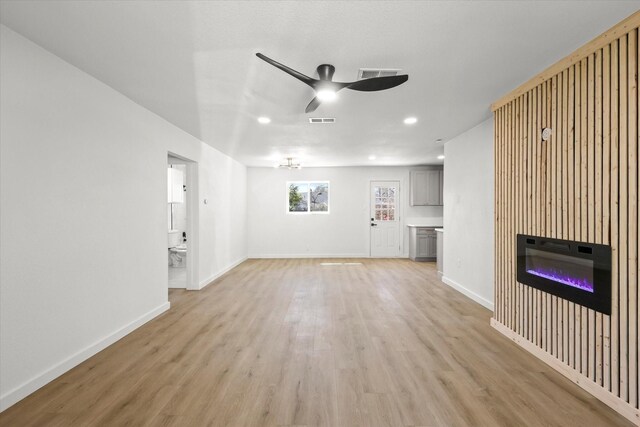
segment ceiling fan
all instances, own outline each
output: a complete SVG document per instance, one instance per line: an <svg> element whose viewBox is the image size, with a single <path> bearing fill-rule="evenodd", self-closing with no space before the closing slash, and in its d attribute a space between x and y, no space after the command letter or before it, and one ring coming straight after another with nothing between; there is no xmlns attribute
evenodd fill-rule
<svg viewBox="0 0 640 427"><path fill-rule="evenodd" d="M311 87L315 91L316 95L307 106L305 110L306 113L315 111L321 102L334 100L338 91L345 88L360 91L378 91L392 88L401 84L408 80L408 75L402 75L370 78L351 82L333 82L332 78L335 71L335 66L328 64L322 64L317 67L318 80L307 76L280 63L260 53L256 53L256 56L277 68L278 68L296 78Z"/></svg>

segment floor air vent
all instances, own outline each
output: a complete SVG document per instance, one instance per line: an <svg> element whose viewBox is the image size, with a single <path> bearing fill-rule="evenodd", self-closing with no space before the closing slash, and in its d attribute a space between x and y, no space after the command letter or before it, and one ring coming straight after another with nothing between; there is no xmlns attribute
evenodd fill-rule
<svg viewBox="0 0 640 427"><path fill-rule="evenodd" d="M379 77L383 77L396 76L402 70L398 69L384 69L364 68L360 68L358 72L358 80Z"/></svg>
<svg viewBox="0 0 640 427"><path fill-rule="evenodd" d="M315 124L329 123L333 123L335 122L335 118L309 118L309 122Z"/></svg>

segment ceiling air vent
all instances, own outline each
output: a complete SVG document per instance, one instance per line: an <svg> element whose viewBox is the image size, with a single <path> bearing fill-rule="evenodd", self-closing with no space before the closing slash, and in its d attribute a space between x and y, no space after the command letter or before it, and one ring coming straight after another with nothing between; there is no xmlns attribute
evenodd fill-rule
<svg viewBox="0 0 640 427"><path fill-rule="evenodd" d="M384 69L364 68L360 68L358 72L358 80L379 77L383 77L396 76L402 70L398 69Z"/></svg>
<svg viewBox="0 0 640 427"><path fill-rule="evenodd" d="M309 118L309 123L316 124L331 123L335 123L335 118Z"/></svg>

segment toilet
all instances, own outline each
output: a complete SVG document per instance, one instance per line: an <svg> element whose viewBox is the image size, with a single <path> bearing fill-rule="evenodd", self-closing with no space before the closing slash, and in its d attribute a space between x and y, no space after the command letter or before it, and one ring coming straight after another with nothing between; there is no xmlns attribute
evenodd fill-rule
<svg viewBox="0 0 640 427"><path fill-rule="evenodd" d="M168 263L170 267L186 267L187 247L186 243L183 240L182 233L177 230L169 230L168 237Z"/></svg>
<svg viewBox="0 0 640 427"><path fill-rule="evenodd" d="M173 267L186 267L187 253L187 248L186 244L181 244L173 247L169 248L169 253L170 265Z"/></svg>

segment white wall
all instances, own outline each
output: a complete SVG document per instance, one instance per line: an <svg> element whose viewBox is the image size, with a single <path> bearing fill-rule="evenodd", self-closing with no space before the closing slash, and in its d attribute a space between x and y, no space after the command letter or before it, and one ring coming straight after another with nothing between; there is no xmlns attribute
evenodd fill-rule
<svg viewBox="0 0 640 427"><path fill-rule="evenodd" d="M200 263L199 269L200 287L204 286L230 268L247 258L247 168L234 160L205 144L200 143L201 150L198 157L200 163L199 172L199 187L200 201L199 205L200 227L198 235L199 241ZM207 203L202 202L206 199Z"/></svg>
<svg viewBox="0 0 640 427"><path fill-rule="evenodd" d="M442 207L409 207L409 171L418 167L334 167L329 168L304 168L300 170L292 170L268 168L248 168L247 179L249 257L369 257L370 214L369 209L370 180L400 180L402 202L401 223L421 221L426 225L442 225ZM330 214L287 214L287 181L316 180L330 182ZM408 229L403 225L403 255L408 257Z"/></svg>
<svg viewBox="0 0 640 427"><path fill-rule="evenodd" d="M194 239L200 249L198 281L203 284L246 257L246 168L172 125L107 86L2 26L0 41L0 196L0 409L5 408L168 308L166 187L168 151L198 162L198 232Z"/></svg>
<svg viewBox="0 0 640 427"><path fill-rule="evenodd" d="M446 143L445 150L444 207L444 248L443 281L471 297L485 306L493 310L493 281L494 259L493 249L494 235L494 220L493 216L494 192L493 125L493 119L489 119Z"/></svg>

